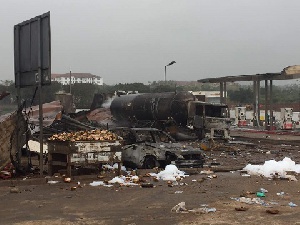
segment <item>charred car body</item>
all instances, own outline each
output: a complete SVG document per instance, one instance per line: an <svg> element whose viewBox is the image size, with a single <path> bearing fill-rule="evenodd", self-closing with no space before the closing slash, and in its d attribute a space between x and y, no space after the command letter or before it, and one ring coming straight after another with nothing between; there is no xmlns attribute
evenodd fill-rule
<svg viewBox="0 0 300 225"><path fill-rule="evenodd" d="M122 152L122 161L125 166L133 168L146 168L163 167L169 164L174 164L179 167L203 167L204 159L202 150L195 149L190 146L185 146L177 142L170 136L165 132L162 131L155 128L123 128L115 128L113 132L122 137L123 137L124 144Z"/></svg>
<svg viewBox="0 0 300 225"><path fill-rule="evenodd" d="M223 138L229 138L229 125L230 121L228 117L228 109L227 105L210 103L197 101L194 95L189 92L171 92L169 93L149 93L125 95L115 98L112 102L110 108L113 117L119 122L128 122L128 124L121 124L123 125L139 127L154 127L168 131L172 130L178 132L178 127L191 127L201 140L206 135L214 137L222 135Z"/></svg>

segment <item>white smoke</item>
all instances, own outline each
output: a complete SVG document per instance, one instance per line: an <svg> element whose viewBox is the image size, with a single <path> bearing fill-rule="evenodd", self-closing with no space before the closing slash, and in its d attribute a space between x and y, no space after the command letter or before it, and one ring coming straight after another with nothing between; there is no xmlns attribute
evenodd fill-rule
<svg viewBox="0 0 300 225"><path fill-rule="evenodd" d="M108 98L107 101L106 99L102 105L103 108L110 108L110 106L112 102L116 96L111 97L113 98Z"/></svg>

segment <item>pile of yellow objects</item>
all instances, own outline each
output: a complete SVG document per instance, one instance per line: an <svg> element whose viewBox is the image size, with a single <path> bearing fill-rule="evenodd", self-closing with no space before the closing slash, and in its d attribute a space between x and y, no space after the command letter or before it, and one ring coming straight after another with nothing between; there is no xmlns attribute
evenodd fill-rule
<svg viewBox="0 0 300 225"><path fill-rule="evenodd" d="M110 131L106 130L88 130L84 131L80 131L67 133L65 132L59 134L55 134L51 136L48 140L53 141L114 141L120 139L120 137Z"/></svg>

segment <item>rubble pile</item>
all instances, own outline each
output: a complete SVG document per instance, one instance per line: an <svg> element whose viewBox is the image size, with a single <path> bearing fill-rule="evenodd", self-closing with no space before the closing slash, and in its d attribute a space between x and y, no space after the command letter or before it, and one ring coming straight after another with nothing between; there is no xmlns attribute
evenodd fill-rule
<svg viewBox="0 0 300 225"><path fill-rule="evenodd" d="M55 134L48 138L48 140L53 141L114 141L120 139L120 137L110 131L106 130L86 130L84 131L80 131L67 133L65 132L59 134Z"/></svg>

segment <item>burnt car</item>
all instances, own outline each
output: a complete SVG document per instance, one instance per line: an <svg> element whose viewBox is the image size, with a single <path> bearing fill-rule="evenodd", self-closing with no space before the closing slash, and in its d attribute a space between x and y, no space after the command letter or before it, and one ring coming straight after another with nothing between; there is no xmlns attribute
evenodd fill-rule
<svg viewBox="0 0 300 225"><path fill-rule="evenodd" d="M203 151L199 149L196 149L190 146L186 146L182 144L177 142L169 135L165 132L155 128L117 128L113 130L119 136L123 137L124 147L123 145L122 157L123 165L127 167L136 168L143 168L150 169L156 167L164 167L169 164L174 164L178 167L203 167L204 161Z"/></svg>

